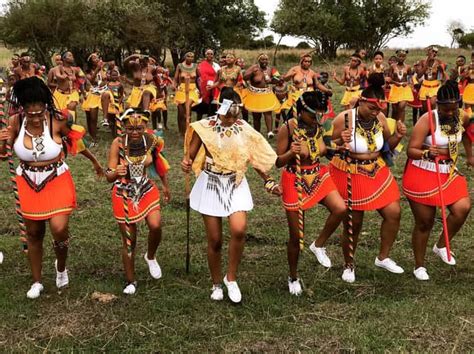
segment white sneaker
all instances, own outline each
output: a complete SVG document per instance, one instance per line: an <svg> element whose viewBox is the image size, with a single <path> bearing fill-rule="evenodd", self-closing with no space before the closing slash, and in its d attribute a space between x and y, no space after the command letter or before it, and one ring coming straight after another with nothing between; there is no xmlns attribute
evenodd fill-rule
<svg viewBox="0 0 474 354"><path fill-rule="evenodd" d="M69 284L68 273L66 268L63 272L59 272L57 269L57 260L55 260L56 278L56 285L58 289L60 289L67 286Z"/></svg>
<svg viewBox="0 0 474 354"><path fill-rule="evenodd" d="M374 264L379 267L388 270L389 272L399 274L404 273L404 269L399 266L393 260L389 258L385 258L383 261L379 260L376 256Z"/></svg>
<svg viewBox="0 0 474 354"><path fill-rule="evenodd" d="M236 281L228 281L227 279L227 275L226 275L223 280L224 283L227 288L228 296L233 303L240 303L242 299L242 296L238 285Z"/></svg>
<svg viewBox="0 0 474 354"><path fill-rule="evenodd" d="M345 268L341 277L343 281L350 283L356 282L355 281L355 269L353 268L348 267L346 268Z"/></svg>
<svg viewBox="0 0 474 354"><path fill-rule="evenodd" d="M332 264L331 265L331 261L329 258L326 253L326 248L324 247L317 247L315 246L315 242L313 242L309 247L309 248L313 253L316 257L317 261L324 267L326 268L330 268Z"/></svg>
<svg viewBox="0 0 474 354"><path fill-rule="evenodd" d="M301 283L299 278L293 281L289 276L288 278L288 283L289 291L291 295L299 296L303 293Z"/></svg>
<svg viewBox="0 0 474 354"><path fill-rule="evenodd" d="M156 260L156 259L149 260L147 254L145 254L144 257L148 265L150 274L154 279L160 279L162 276L162 272L160 267Z"/></svg>
<svg viewBox="0 0 474 354"><path fill-rule="evenodd" d="M136 282L131 282L133 283L128 283L125 288L124 287L123 293L127 295L134 295L136 292Z"/></svg>
<svg viewBox="0 0 474 354"><path fill-rule="evenodd" d="M268 132L267 135L267 137L269 140L273 138L275 135L273 132Z"/></svg>
<svg viewBox="0 0 474 354"><path fill-rule="evenodd" d="M449 265L455 265L456 263L456 261L454 257L453 258L453 254L451 251L451 259L449 262L448 259L447 251L446 247L442 248L438 248L436 244L436 242L433 247L433 252L440 257L443 262Z"/></svg>
<svg viewBox="0 0 474 354"><path fill-rule="evenodd" d="M418 280L425 281L429 280L429 276L427 272L426 268L422 267L417 267L413 272L413 273Z"/></svg>
<svg viewBox="0 0 474 354"><path fill-rule="evenodd" d="M0 252L0 264L2 264L4 259L4 256L2 252Z"/></svg>
<svg viewBox="0 0 474 354"><path fill-rule="evenodd" d="M39 297L44 288L42 284L38 282L35 282L31 287L27 294L26 293L27 298L31 299L35 299Z"/></svg>
<svg viewBox="0 0 474 354"><path fill-rule="evenodd" d="M104 127L108 127L109 125L109 124L108 120L104 120L106 119L102 120L101 125Z"/></svg>
<svg viewBox="0 0 474 354"><path fill-rule="evenodd" d="M214 284L211 290L212 292L210 296L211 299L217 301L222 301L224 297L222 286L221 284Z"/></svg>

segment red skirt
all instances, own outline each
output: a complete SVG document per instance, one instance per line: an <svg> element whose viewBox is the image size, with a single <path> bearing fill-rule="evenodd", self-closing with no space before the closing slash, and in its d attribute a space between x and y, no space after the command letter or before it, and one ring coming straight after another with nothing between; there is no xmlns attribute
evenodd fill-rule
<svg viewBox="0 0 474 354"><path fill-rule="evenodd" d="M301 166L303 187L302 200L302 209L306 210L311 208L325 198L328 194L337 189L330 175L327 167L318 163L310 166ZM289 211L298 211L298 198L296 174L295 175L294 167L291 167L289 172L286 168L282 171L281 184L283 190L282 197L284 208Z"/></svg>
<svg viewBox="0 0 474 354"><path fill-rule="evenodd" d="M409 159L406 166L403 177L402 184L403 191L408 199L421 204L433 206L441 206L441 201L440 197L436 172L413 165L413 160ZM455 171L449 179L449 173L440 173L443 193L444 204L447 206L453 204L459 200L469 196L466 178Z"/></svg>
<svg viewBox="0 0 474 354"><path fill-rule="evenodd" d="M408 101L408 105L414 108L422 108L422 102L419 98L419 91L417 90L412 89L414 100L409 102Z"/></svg>
<svg viewBox="0 0 474 354"><path fill-rule="evenodd" d="M160 210L160 194L158 188L152 181L148 181L147 189L142 194L137 204L134 204L131 198L127 199L128 210L129 212L128 216L131 223L136 223L144 219L151 213L157 210ZM125 223L124 203L123 201L122 192L117 185L114 185L112 192L112 202L114 217L118 223Z"/></svg>
<svg viewBox="0 0 474 354"><path fill-rule="evenodd" d="M390 170L380 157L378 160L366 165L358 164L351 164L352 194L352 204L353 210L365 211L378 210L400 199L400 193L396 182ZM347 181L346 162L336 155L331 162L329 168L331 176L340 194L347 204Z"/></svg>
<svg viewBox="0 0 474 354"><path fill-rule="evenodd" d="M33 188L31 182L29 184L26 177L17 175L16 178L21 210L24 218L30 220L47 220L58 215L69 215L76 207L76 196L74 183L70 171L68 170L46 182L40 190Z"/></svg>

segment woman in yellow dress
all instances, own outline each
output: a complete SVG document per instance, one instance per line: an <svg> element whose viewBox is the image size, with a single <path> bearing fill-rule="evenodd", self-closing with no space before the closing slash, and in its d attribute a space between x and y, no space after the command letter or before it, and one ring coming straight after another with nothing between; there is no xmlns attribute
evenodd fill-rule
<svg viewBox="0 0 474 354"><path fill-rule="evenodd" d="M362 66L362 60L359 54L354 53L351 57L350 64L344 67L343 75L342 79L338 77L336 71L333 72L333 79L341 85L345 86L345 93L340 103L346 110L351 108L351 102L360 96L362 91L360 85L363 76L365 76L365 70Z"/></svg>
<svg viewBox="0 0 474 354"><path fill-rule="evenodd" d="M200 102L199 93L196 83L197 73L197 66L194 62L194 53L188 52L185 56L185 60L177 66L174 79L174 87L176 91L175 98L175 103L178 108L178 128L181 135L184 136L186 128L186 81L189 80L189 98L191 106L195 106Z"/></svg>
<svg viewBox="0 0 474 354"><path fill-rule="evenodd" d="M133 86L132 91L127 100L128 108L140 108L144 110L149 110L149 107L152 100L158 96L158 91L154 81L154 77L156 74L156 68L151 59L148 55L134 54L124 59L124 66L132 72L133 80Z"/></svg>
<svg viewBox="0 0 474 354"><path fill-rule="evenodd" d="M405 110L408 102L410 102L414 99L411 86L411 78L413 74L413 70L410 65L405 64L406 57L409 52L406 50L396 50L397 58L397 63L390 66L387 78L385 79L391 84L391 88L389 96L389 101L392 105L392 117L397 120L404 122L405 118Z"/></svg>

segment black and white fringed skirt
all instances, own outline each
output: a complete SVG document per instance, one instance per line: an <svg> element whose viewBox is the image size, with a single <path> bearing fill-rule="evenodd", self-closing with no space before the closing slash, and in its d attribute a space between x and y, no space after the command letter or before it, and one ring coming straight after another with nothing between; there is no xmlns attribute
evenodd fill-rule
<svg viewBox="0 0 474 354"><path fill-rule="evenodd" d="M236 174L220 174L205 170L199 175L192 189L190 196L190 205L192 209L204 215L220 217L227 217L232 214L239 211L249 211L253 209L253 202L248 183L245 176L237 187L236 182Z"/></svg>

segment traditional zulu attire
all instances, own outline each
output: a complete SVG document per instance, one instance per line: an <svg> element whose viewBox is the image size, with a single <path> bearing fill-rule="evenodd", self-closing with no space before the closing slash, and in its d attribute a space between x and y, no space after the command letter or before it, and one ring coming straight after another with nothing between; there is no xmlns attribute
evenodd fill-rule
<svg viewBox="0 0 474 354"><path fill-rule="evenodd" d="M226 217L238 211L250 211L253 207L252 196L245 175L246 170L249 163L255 168L267 173L273 166L277 157L274 151L267 141L246 122L238 118L231 127L223 127L218 116L214 116L209 118L192 123L186 135L186 148L188 150L193 131L199 136L203 144L193 162L193 169L197 178L190 195L190 207L202 214L219 217ZM211 155L206 157L206 152Z"/></svg>
<svg viewBox="0 0 474 354"><path fill-rule="evenodd" d="M400 199L400 195L397 184L389 169L381 156L371 160L359 160L352 158L350 164L350 170L352 181L352 202L353 210L378 210ZM383 128L380 122L376 121L372 129L368 131L359 126L357 119L357 109L352 109L352 123L353 131L352 140L350 144L351 151L355 153L359 153L380 152L384 145ZM330 173L339 192L346 202L348 197L347 188L347 161L336 155L332 160L330 164Z"/></svg>
<svg viewBox="0 0 474 354"><path fill-rule="evenodd" d="M55 142L51 134L52 118L47 124L46 119L43 124L43 133L39 136L33 136L26 130L26 119L20 115L20 130L13 147L16 155L20 159L20 163L16 170L16 179L21 211L25 219L36 220L47 220L56 215L71 214L76 207L76 196L74 183L68 165L61 159L46 166L36 167L30 166L29 163L53 160L59 156L64 157L63 145ZM73 124L64 144L68 153L74 154L85 149L82 138L85 134L85 130L79 126ZM24 145L25 134L31 137L33 149L27 149Z"/></svg>
<svg viewBox="0 0 474 354"><path fill-rule="evenodd" d="M105 68L101 68L103 69L99 70L95 78L95 82L92 86L88 92L85 100L82 105L82 109L85 111L89 111L96 108L101 109L101 94L107 90L107 85L105 85L106 72Z"/></svg>
<svg viewBox="0 0 474 354"><path fill-rule="evenodd" d="M199 90L194 82L189 83L189 99L192 103L193 107L201 102ZM186 83L181 83L176 91L174 103L177 105L186 103ZM192 77L192 76L196 77L197 64L193 63L191 68L187 67L182 63L179 63L178 66L180 69L181 73L186 73Z"/></svg>
<svg viewBox="0 0 474 354"><path fill-rule="evenodd" d="M118 223L125 223L124 196L124 191L126 194L126 201L128 208L128 217L130 223L136 223L147 217L147 215L156 210L160 210L160 193L155 183L149 179L148 174L162 176L166 174L169 169L169 165L162 155L161 152L164 146L163 139L150 133L143 134L143 146L136 154L136 156L132 156L127 152L125 158L128 164L128 173L125 179L117 179L112 190L112 202L114 217ZM146 160L151 155L153 162L148 169L148 173L145 167ZM127 151L128 139L124 138L124 150Z"/></svg>
<svg viewBox="0 0 474 354"><path fill-rule="evenodd" d="M307 144L310 153L311 165L301 165L301 181L303 189L303 194L301 208L304 210L310 209L327 196L332 191L337 190L326 166L320 164L320 157L319 144L322 143L323 136L322 131L322 127L319 127L315 135L311 137L307 136L306 130L302 129L300 130L303 143ZM292 164L288 164L282 171L281 180L281 184L283 191L282 197L284 208L290 211L297 211L299 208L297 186L296 165ZM297 121L294 117L286 123L289 131L297 129ZM289 136L289 146L293 140L293 136Z"/></svg>
<svg viewBox="0 0 474 354"><path fill-rule="evenodd" d="M460 119L457 123L457 126L453 132L447 132L439 122L439 118L437 110L433 110L433 114L436 126L435 131L436 147L449 150L449 156L440 156L439 163L439 168L445 205L450 205L463 198L468 197L468 191L466 178L459 173L456 167L456 163L458 158L458 146L461 141L464 129ZM402 185L404 193L408 199L421 204L433 206L441 206L435 163L433 159L422 159L418 160L408 159L403 177ZM431 147L431 135L425 137L424 146ZM460 109L460 118L464 113Z"/></svg>
<svg viewBox="0 0 474 354"><path fill-rule="evenodd" d="M281 105L274 93L271 85L267 84L267 86L263 88L254 87L250 83L247 88L246 95L243 102L246 109L250 112L258 113L271 112L275 111ZM271 82L272 78L279 79L280 75L276 68L267 68L264 72L266 82Z"/></svg>

